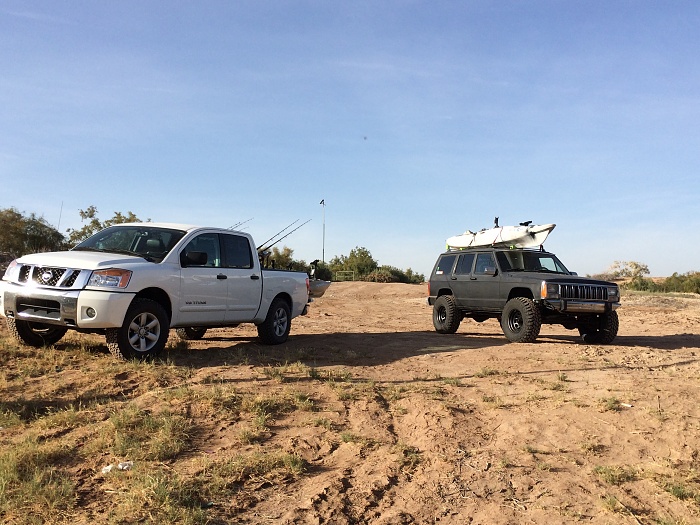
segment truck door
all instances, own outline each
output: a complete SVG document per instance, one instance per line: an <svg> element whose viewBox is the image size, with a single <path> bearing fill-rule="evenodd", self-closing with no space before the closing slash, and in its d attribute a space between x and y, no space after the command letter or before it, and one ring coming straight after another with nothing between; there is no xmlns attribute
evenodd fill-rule
<svg viewBox="0 0 700 525"><path fill-rule="evenodd" d="M181 324L190 324L194 326L212 324L220 324L224 321L227 307L228 295L228 278L222 271L222 260L219 239L219 235L215 233L202 233L188 243L180 254L181 270L181 291L179 308ZM194 256L204 254L197 262L188 261L187 253Z"/></svg>
<svg viewBox="0 0 700 525"><path fill-rule="evenodd" d="M222 234L224 258L223 257L224 270L228 284L227 308L225 318L225 322L244 322L253 319L258 310L261 301L262 289L262 279L261 270L254 263L252 248L247 237L233 234Z"/></svg>

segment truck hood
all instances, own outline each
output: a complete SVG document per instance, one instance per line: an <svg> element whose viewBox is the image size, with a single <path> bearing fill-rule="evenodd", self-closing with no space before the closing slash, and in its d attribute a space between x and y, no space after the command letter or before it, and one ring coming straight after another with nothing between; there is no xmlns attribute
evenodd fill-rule
<svg viewBox="0 0 700 525"><path fill-rule="evenodd" d="M62 252L50 252L30 254L21 257L17 260L17 264L59 267L65 267L75 269L85 269L94 270L102 268L109 268L122 265L132 265L139 262L146 263L146 260L142 257L103 252L79 251L64 251Z"/></svg>

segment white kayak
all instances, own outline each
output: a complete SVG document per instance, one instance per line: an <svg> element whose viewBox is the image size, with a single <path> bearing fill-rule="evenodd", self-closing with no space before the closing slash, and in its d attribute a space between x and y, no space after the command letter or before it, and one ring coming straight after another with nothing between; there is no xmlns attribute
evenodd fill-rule
<svg viewBox="0 0 700 525"><path fill-rule="evenodd" d="M462 234L451 237L447 239L447 249L460 249L490 246L505 246L517 248L532 248L541 246L555 226L555 224L532 225L524 224L517 226L499 226L488 229L484 229L478 232L473 232L468 230Z"/></svg>

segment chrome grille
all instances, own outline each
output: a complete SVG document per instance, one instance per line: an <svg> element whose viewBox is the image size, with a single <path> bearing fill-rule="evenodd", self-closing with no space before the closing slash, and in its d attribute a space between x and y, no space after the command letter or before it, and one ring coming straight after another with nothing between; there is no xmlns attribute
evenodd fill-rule
<svg viewBox="0 0 700 525"><path fill-rule="evenodd" d="M608 287L596 285L572 284L560 284L560 294L563 299L594 300L592 301L608 301Z"/></svg>
<svg viewBox="0 0 700 525"><path fill-rule="evenodd" d="M31 282L41 286L63 288L70 288L74 286L82 270L65 268L24 265L20 269L18 281L26 284Z"/></svg>
<svg viewBox="0 0 700 525"><path fill-rule="evenodd" d="M32 273L32 281L41 285L52 286L56 286L59 281L64 274L66 270L62 268L42 267L36 266Z"/></svg>

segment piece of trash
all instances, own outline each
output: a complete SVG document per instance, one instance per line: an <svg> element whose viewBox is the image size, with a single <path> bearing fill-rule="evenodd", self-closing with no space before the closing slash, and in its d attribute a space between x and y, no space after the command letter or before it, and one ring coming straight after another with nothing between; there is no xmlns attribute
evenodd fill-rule
<svg viewBox="0 0 700 525"><path fill-rule="evenodd" d="M125 470L123 471L130 470L133 466L133 461L127 461L123 462L118 463L118 469L121 470Z"/></svg>
<svg viewBox="0 0 700 525"><path fill-rule="evenodd" d="M625 403L620 403L621 406L628 408L632 408L633 406L633 405Z"/></svg>
<svg viewBox="0 0 700 525"><path fill-rule="evenodd" d="M106 474L110 472L113 468L115 466L111 464L102 468L101 472L103 473L101 474Z"/></svg>

